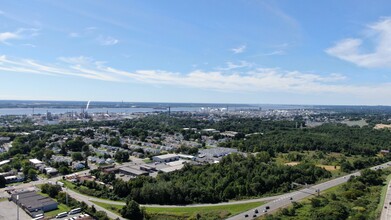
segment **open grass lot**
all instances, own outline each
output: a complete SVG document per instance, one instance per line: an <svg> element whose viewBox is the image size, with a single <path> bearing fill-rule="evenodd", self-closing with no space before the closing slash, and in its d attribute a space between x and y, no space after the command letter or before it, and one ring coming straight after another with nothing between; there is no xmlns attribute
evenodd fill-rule
<svg viewBox="0 0 391 220"><path fill-rule="evenodd" d="M147 163L151 163L153 161L149 158L145 158L147 159L143 159L143 162Z"/></svg>
<svg viewBox="0 0 391 220"><path fill-rule="evenodd" d="M63 212L67 212L71 210L71 208L64 204L59 203L58 205L58 209L50 211L51 212L45 212L45 217L49 217L50 218L54 217L58 214ZM39 191L37 193L46 197L50 197L48 195L43 193Z"/></svg>
<svg viewBox="0 0 391 220"><path fill-rule="evenodd" d="M315 151L301 151L303 152L296 151L292 151L288 153L279 153L275 159L277 163L286 165L290 166L294 166L302 162L309 162L314 164L319 167L321 167L331 172L334 178L335 177L339 176L343 173L340 166L343 160L352 163L363 158L360 156L347 156L341 153L332 152L328 153L319 152ZM383 155L378 155L381 156Z"/></svg>
<svg viewBox="0 0 391 220"><path fill-rule="evenodd" d="M58 214L63 212L67 212L71 209L64 204L59 204L58 207L58 209L48 212L45 213L45 217L50 217L48 218L54 217Z"/></svg>
<svg viewBox="0 0 391 220"><path fill-rule="evenodd" d="M318 165L316 166L321 167L329 171L335 171L340 169L340 166L325 165Z"/></svg>
<svg viewBox="0 0 391 220"><path fill-rule="evenodd" d="M249 203L228 205L209 206L195 207L175 207L171 208L163 207L145 207L147 214L153 219L186 219L190 219L199 217L199 219L224 219L230 216L246 211L264 204L264 202L253 202ZM93 201L91 201L98 205L114 212L119 213L119 210L123 207L120 205L110 205L110 204Z"/></svg>

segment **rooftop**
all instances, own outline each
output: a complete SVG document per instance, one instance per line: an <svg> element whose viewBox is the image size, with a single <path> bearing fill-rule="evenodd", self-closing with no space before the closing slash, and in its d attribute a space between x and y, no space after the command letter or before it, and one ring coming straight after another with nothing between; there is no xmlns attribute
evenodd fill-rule
<svg viewBox="0 0 391 220"><path fill-rule="evenodd" d="M30 162L34 164L42 164L43 162L35 158L33 159L29 159Z"/></svg>
<svg viewBox="0 0 391 220"><path fill-rule="evenodd" d="M12 193L12 197L15 202L18 197L18 202L21 206L26 208L29 210L34 210L39 209L43 206L51 205L54 204L58 204L54 200L48 197L45 197L36 193L37 192L29 191L23 191L25 192L21 192L13 194Z"/></svg>
<svg viewBox="0 0 391 220"><path fill-rule="evenodd" d="M178 157L178 155L174 154L163 154L165 155L154 156L157 158L162 159L166 159L176 157Z"/></svg>
<svg viewBox="0 0 391 220"><path fill-rule="evenodd" d="M130 173L136 175L144 175L149 173L147 172L142 170L138 170L130 167L124 166L125 167L120 167L119 170L122 171Z"/></svg>

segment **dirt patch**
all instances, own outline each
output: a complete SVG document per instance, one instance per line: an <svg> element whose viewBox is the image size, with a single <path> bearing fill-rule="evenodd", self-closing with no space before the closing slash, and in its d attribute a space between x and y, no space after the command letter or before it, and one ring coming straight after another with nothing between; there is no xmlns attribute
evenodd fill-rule
<svg viewBox="0 0 391 220"><path fill-rule="evenodd" d="M285 163L285 165L291 166L295 166L299 164L301 162L288 162L290 163Z"/></svg>
<svg viewBox="0 0 391 220"><path fill-rule="evenodd" d="M315 165L317 166L325 169L329 171L339 170L340 168L340 166L325 165Z"/></svg>
<svg viewBox="0 0 391 220"><path fill-rule="evenodd" d="M376 124L374 128L375 129L383 129L388 128L386 129L391 129L391 125L389 124Z"/></svg>

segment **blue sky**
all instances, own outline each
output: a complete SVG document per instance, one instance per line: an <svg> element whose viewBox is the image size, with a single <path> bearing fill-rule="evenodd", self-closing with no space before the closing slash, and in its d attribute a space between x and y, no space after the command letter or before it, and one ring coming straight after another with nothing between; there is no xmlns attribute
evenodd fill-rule
<svg viewBox="0 0 391 220"><path fill-rule="evenodd" d="M208 102L231 103L386 105L391 105L391 3L387 1L346 0L314 1L308 0L286 1L249 0L237 1L213 1L209 0L185 1L176 0L158 1L147 0L139 1L83 1L77 0L50 1L21 0L17 1L0 1L0 99L47 100L137 101L154 102Z"/></svg>

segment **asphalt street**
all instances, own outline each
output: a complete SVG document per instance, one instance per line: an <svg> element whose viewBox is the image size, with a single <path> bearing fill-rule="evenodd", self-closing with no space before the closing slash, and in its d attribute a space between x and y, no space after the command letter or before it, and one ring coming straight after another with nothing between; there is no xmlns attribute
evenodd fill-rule
<svg viewBox="0 0 391 220"><path fill-rule="evenodd" d="M280 195L280 197L274 200L256 208L239 214L235 216L229 218L226 220L243 220L250 219L273 212L281 208L285 207L289 205L294 201L298 201L307 197L317 195L318 191L321 192L325 190L344 183L347 182L352 175L359 176L361 172L356 172L345 176L330 180L326 182L315 185L309 186L305 188L292 192ZM388 162L381 165L375 166L370 169L374 169L372 170L380 169L391 166L391 162ZM386 218L383 220L390 219L390 218ZM257 214L255 210L259 211ZM265 208L268 207L268 209Z"/></svg>
<svg viewBox="0 0 391 220"><path fill-rule="evenodd" d="M384 207L383 207L381 215L380 220L390 220L391 218L391 204L390 206L391 200L391 181L388 183L387 190L384 202Z"/></svg>

